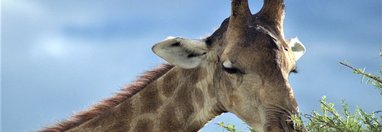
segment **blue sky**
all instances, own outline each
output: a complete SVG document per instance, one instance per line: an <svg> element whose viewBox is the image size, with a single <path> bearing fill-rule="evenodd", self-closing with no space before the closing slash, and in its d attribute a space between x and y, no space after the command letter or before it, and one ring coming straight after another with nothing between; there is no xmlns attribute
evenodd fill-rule
<svg viewBox="0 0 382 132"><path fill-rule="evenodd" d="M1 130L5 132L15 132L36 130L44 126L66 118L74 112L80 111L105 98L109 97L124 85L134 80L137 75L164 62L150 51L152 45L168 36L181 36L189 38L199 38L207 36L215 30L225 18L229 16L229 1L213 0L113 0L105 1L83 0L79 1L73 0L60 1L56 0L1 0ZM369 111L382 110L382 96L378 95L377 90L363 82L360 76L355 75L348 69L338 64L339 61L346 61L357 67L366 68L367 71L377 73L379 65L382 61L377 55L382 46L382 0L322 0L318 1L296 0L286 0L285 36L290 37L297 36L306 46L307 52L298 63L299 73L291 75L290 79L301 112L307 113L319 108L319 99L324 95L328 96L328 100L339 104L343 98L353 107L359 106ZM214 131L222 131L214 123L221 121L237 124L241 129L245 129L244 123L231 114L225 114L212 121L201 132ZM253 14L260 8L262 1L258 0L251 0L250 3Z"/></svg>

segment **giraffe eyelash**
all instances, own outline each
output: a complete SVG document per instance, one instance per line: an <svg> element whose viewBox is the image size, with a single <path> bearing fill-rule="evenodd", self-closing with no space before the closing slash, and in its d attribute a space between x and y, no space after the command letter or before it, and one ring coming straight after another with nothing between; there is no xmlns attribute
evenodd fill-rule
<svg viewBox="0 0 382 132"><path fill-rule="evenodd" d="M290 72L290 73L294 73L297 74L298 72L296 65L294 68L293 66L293 68Z"/></svg>

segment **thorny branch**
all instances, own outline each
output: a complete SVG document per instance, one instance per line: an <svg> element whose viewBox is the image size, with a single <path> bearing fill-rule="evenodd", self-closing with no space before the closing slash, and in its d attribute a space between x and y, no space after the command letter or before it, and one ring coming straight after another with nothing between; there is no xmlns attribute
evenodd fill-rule
<svg viewBox="0 0 382 132"><path fill-rule="evenodd" d="M382 84L382 79L379 78L379 77L371 75L372 74L368 74L361 70L353 67L354 66L351 66L348 64L341 62L339 62L340 64L345 66L351 69L357 73L369 78L374 80L381 84Z"/></svg>

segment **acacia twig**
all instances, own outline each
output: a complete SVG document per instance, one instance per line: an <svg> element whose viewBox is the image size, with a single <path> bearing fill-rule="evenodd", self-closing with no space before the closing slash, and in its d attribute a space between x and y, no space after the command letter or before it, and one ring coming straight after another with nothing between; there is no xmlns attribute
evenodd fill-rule
<svg viewBox="0 0 382 132"><path fill-rule="evenodd" d="M339 62L340 64L345 66L353 70L354 71L355 71L360 74L364 76L374 80L381 84L382 84L382 81L379 77L370 75L371 74L368 74L363 71L353 67L354 66L351 66L348 64L341 62Z"/></svg>

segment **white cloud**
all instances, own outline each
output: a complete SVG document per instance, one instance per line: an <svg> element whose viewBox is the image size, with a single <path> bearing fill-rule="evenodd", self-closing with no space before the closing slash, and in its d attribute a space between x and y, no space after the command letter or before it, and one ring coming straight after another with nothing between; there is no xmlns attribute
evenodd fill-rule
<svg viewBox="0 0 382 132"><path fill-rule="evenodd" d="M93 56L94 52L98 49L97 48L96 46L90 44L90 42L73 39L69 37L64 36L66 35L54 34L56 35L40 35L38 40L34 42L31 42L32 46L29 50L30 50L30 55L32 60L34 60L38 61L41 59L45 59L47 58L52 59L58 61L70 60L83 59L88 59Z"/></svg>
<svg viewBox="0 0 382 132"><path fill-rule="evenodd" d="M65 42L61 39L63 38L57 37L50 37L48 38L44 38L38 47L39 48L40 48L48 55L55 57L62 57L66 55L64 54L67 54L68 47L65 46L68 46L64 44Z"/></svg>

